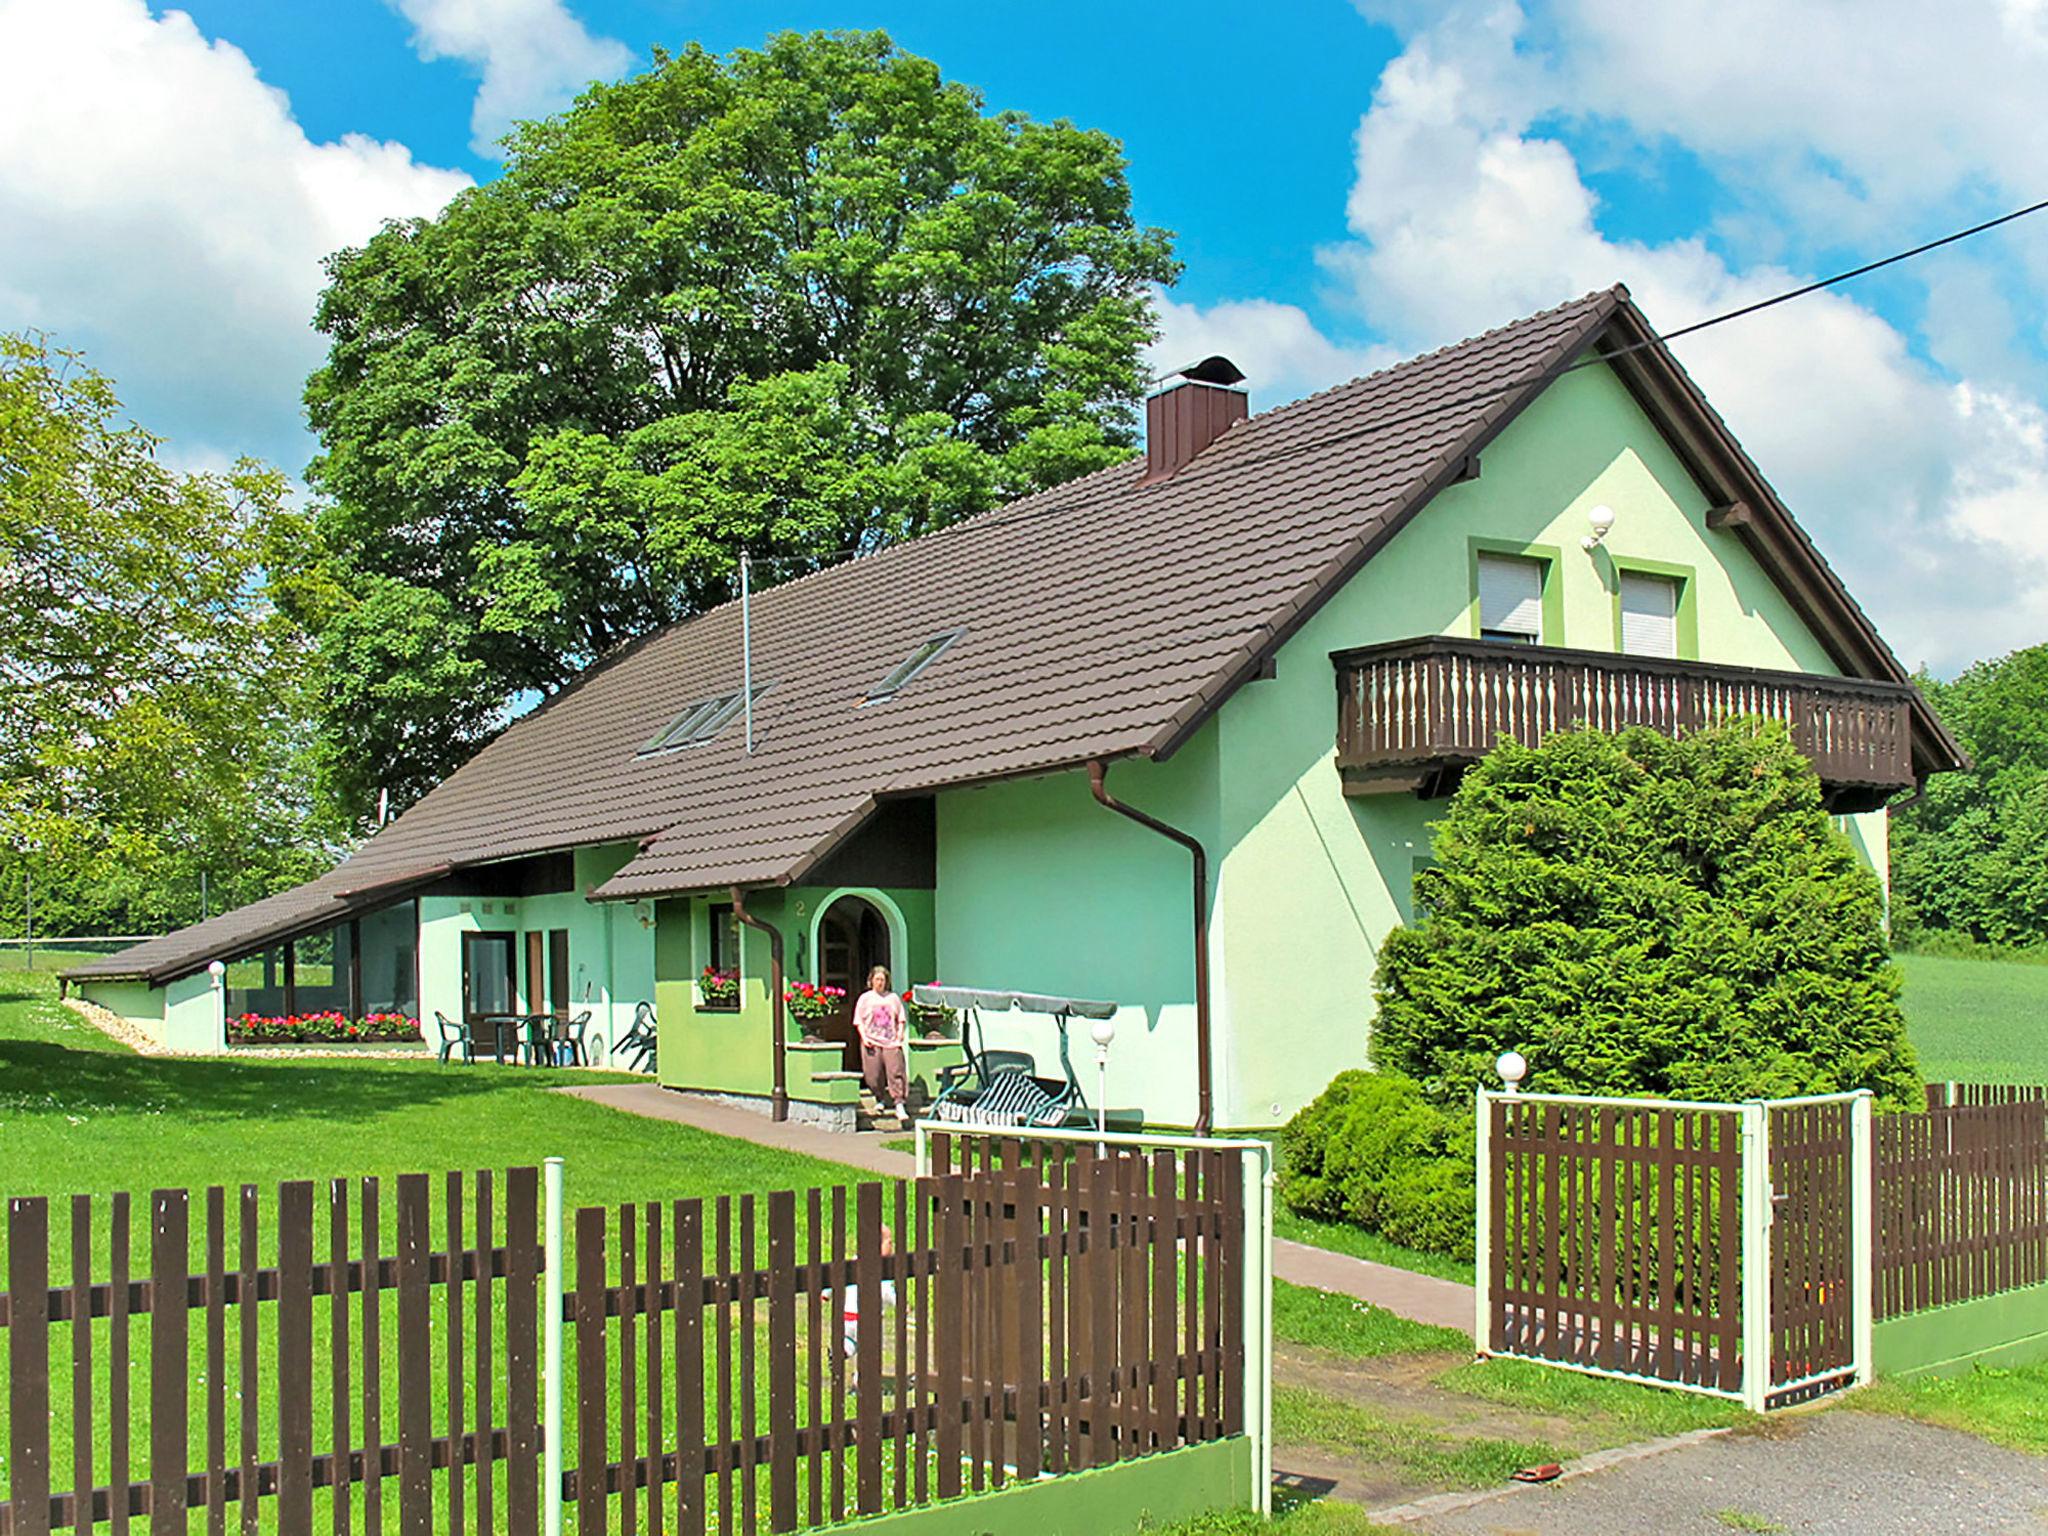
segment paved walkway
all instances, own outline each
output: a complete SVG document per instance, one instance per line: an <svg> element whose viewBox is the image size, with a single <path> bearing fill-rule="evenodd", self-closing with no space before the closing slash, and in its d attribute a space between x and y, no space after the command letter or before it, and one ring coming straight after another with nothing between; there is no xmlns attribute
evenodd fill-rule
<svg viewBox="0 0 2048 1536"><path fill-rule="evenodd" d="M763 1114L646 1084L570 1087L559 1090L625 1111L844 1164L895 1178L914 1173L914 1157L883 1145L907 1134L898 1130L838 1133L793 1123L774 1123ZM1469 1286L1280 1239L1275 1244L1275 1273L1281 1280L1356 1297L1414 1320L1470 1331L1474 1312L1474 1290Z"/></svg>
<svg viewBox="0 0 2048 1536"><path fill-rule="evenodd" d="M1589 1469L1547 1485L1523 1486L1476 1497L1447 1496L1376 1514L1376 1519L1429 1536L1690 1536L1741 1530L1821 1536L1920 1536L1924 1533L2048 1533L2048 1460L1997 1447L1964 1433L1840 1407L1773 1418L1765 1425L1695 1438L1657 1454L1622 1452L1588 1459Z"/></svg>

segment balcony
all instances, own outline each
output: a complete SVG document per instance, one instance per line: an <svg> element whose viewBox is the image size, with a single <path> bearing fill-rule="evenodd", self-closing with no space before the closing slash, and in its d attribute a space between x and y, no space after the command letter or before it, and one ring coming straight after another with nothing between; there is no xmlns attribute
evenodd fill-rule
<svg viewBox="0 0 2048 1536"><path fill-rule="evenodd" d="M1559 731L1644 726L1669 734L1742 715L1780 720L1819 773L1832 810L1843 813L1874 808L1917 783L1913 759L1912 688L1904 684L1445 637L1427 637L1333 654L1339 698L1337 761L1348 795L1414 792L1428 797L1448 793L1463 772L1504 737L1532 747Z"/></svg>

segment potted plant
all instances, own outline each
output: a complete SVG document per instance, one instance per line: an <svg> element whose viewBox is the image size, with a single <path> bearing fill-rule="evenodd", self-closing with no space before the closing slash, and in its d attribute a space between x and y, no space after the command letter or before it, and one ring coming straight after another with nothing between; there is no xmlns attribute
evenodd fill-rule
<svg viewBox="0 0 2048 1536"><path fill-rule="evenodd" d="M711 1010L738 1011L740 979L736 972L721 972L708 963L699 976L700 1007Z"/></svg>
<svg viewBox="0 0 2048 1536"><path fill-rule="evenodd" d="M817 1038L811 1024L835 1016L843 1010L846 993L844 988L798 981L784 992L784 1002L790 1014L804 1025L804 1041L813 1043Z"/></svg>

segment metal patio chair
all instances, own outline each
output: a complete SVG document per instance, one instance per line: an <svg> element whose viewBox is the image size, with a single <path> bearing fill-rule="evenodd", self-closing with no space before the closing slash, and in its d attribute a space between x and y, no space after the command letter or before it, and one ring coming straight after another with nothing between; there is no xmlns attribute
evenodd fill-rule
<svg viewBox="0 0 2048 1536"><path fill-rule="evenodd" d="M470 1042L467 1030L437 1009L434 1016L440 1034L439 1059L441 1065L446 1065L452 1053L459 1048L463 1049L465 1064L471 1060L469 1049Z"/></svg>
<svg viewBox="0 0 2048 1536"><path fill-rule="evenodd" d="M566 1065L585 1066L589 1065L586 1041L587 1031L593 1015L589 1009L570 1020L550 1019L541 1038L545 1061L536 1052L536 1064L559 1066Z"/></svg>
<svg viewBox="0 0 2048 1536"><path fill-rule="evenodd" d="M658 1051L657 1018L654 1006L644 1000L636 1005L632 1026L615 1042L613 1053L615 1061L631 1058L631 1070L652 1073L656 1070Z"/></svg>

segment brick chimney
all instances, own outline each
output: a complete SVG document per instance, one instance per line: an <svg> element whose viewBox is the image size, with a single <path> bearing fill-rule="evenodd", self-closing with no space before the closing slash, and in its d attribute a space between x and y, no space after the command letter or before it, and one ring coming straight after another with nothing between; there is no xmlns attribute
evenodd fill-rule
<svg viewBox="0 0 2048 1536"><path fill-rule="evenodd" d="M1239 386L1246 376L1228 358L1213 356L1178 371L1147 402L1147 467L1141 485L1166 480L1192 461L1230 426L1249 417L1248 396Z"/></svg>

